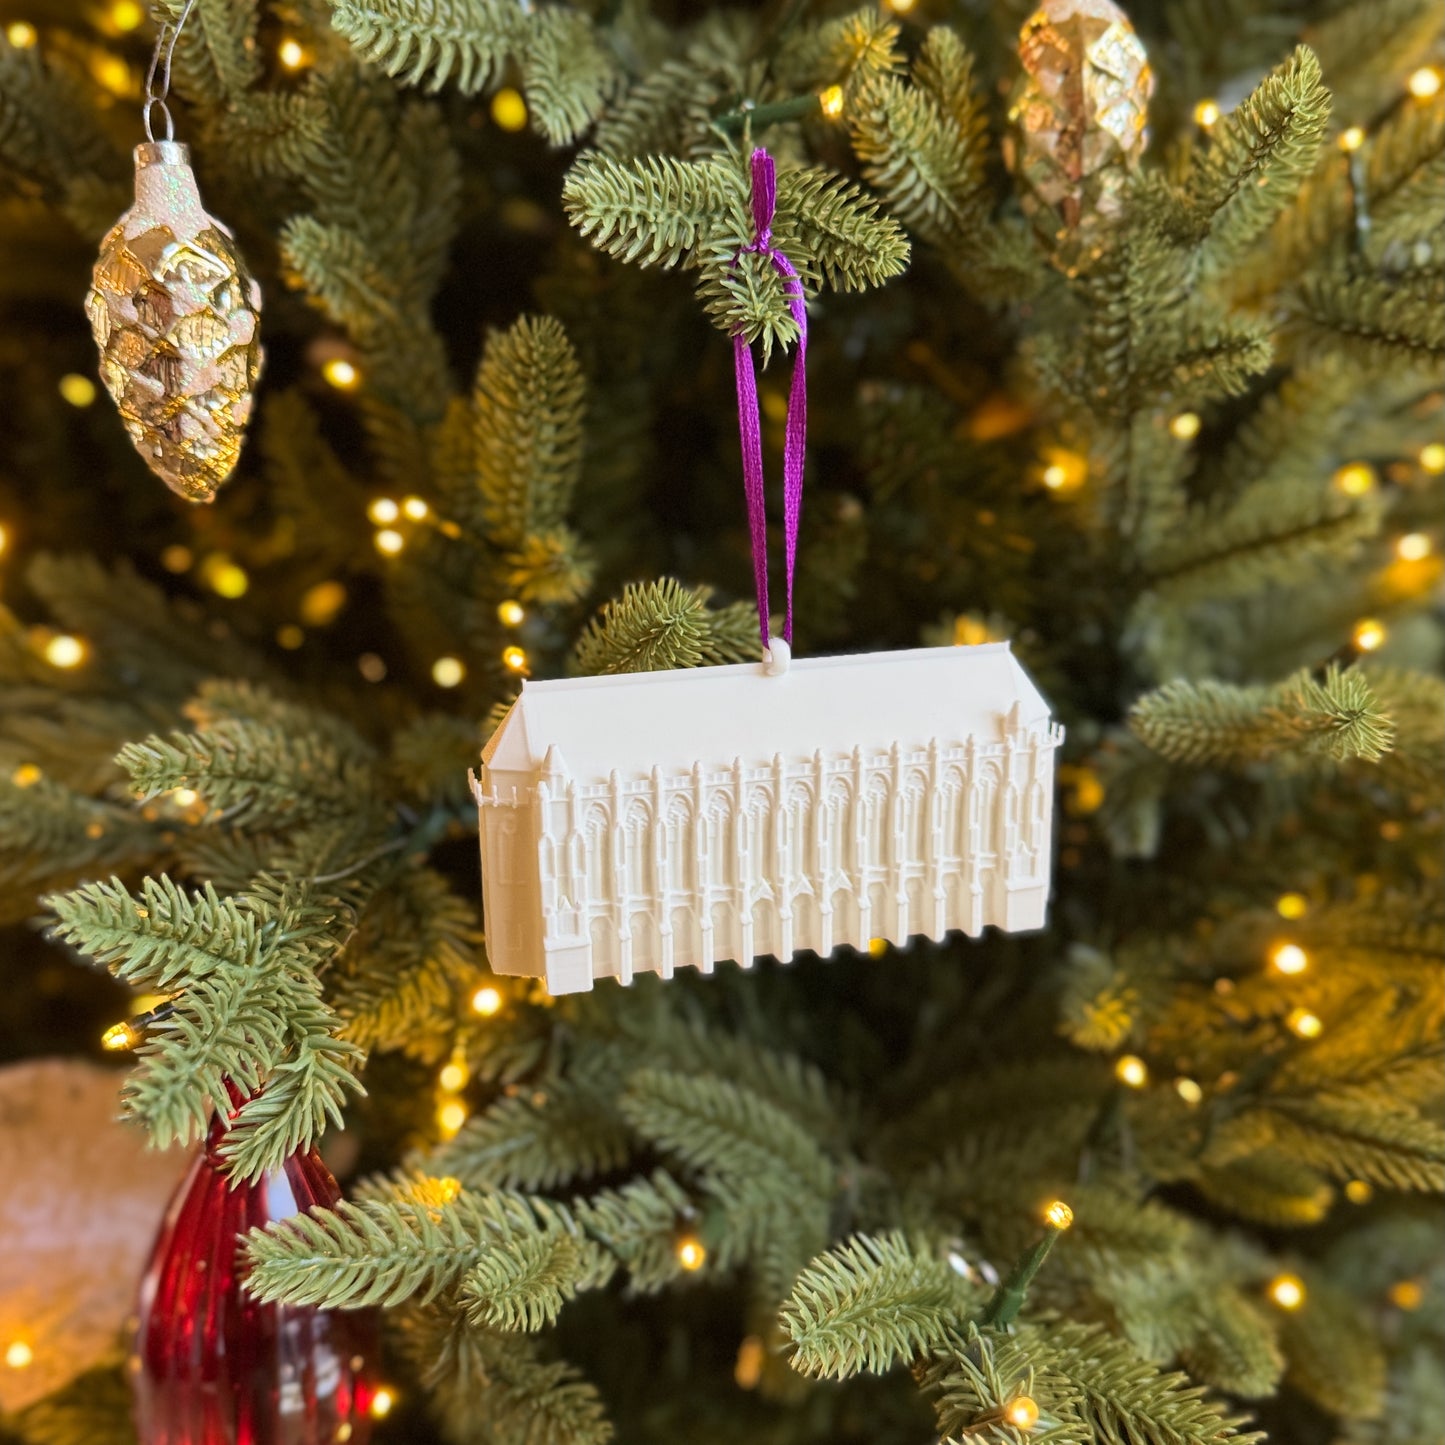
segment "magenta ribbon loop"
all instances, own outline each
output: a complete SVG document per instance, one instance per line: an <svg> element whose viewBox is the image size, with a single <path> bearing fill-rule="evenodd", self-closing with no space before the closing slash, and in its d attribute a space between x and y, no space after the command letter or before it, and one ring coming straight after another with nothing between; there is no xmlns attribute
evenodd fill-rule
<svg viewBox="0 0 1445 1445"><path fill-rule="evenodd" d="M807 318L801 278L784 253L772 245L771 228L776 202L776 177L773 157L760 147L751 154L752 207L756 239L738 250L731 263L736 266L742 255L751 251L767 257L783 277L798 335L785 428L784 469L784 520L786 571L786 606L783 638L792 646L794 579L803 487L807 421L806 374ZM769 643L768 573L763 450L755 370L750 345L740 332L733 336L741 449L761 635L765 650Z"/></svg>

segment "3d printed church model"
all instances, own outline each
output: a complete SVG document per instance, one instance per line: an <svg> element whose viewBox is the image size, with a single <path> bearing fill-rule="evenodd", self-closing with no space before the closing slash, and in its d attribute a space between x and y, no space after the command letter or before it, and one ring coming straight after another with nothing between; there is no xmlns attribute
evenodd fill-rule
<svg viewBox="0 0 1445 1445"><path fill-rule="evenodd" d="M490 741L472 785L480 812L485 920L490 962L496 973L541 978L552 995L590 989L594 979L695 966L710 973L716 961L867 946L870 940L980 932L987 923L1015 931L1043 927L1049 886L1053 756L1063 732L1005 643L793 661L780 677L761 663L528 684Z"/></svg>

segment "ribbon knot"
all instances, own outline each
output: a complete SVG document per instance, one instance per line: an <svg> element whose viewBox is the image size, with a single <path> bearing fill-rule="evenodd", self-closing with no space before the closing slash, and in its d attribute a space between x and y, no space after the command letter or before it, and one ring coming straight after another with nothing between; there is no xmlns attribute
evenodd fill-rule
<svg viewBox="0 0 1445 1445"><path fill-rule="evenodd" d="M751 156L751 203L756 239L736 251L731 264L735 267L745 253L760 254L770 260L783 279L798 334L785 427L784 468L784 509L786 604L783 637L791 646L793 631L793 592L806 448L806 370L807 318L801 278L784 253L773 245L771 228L776 206L776 175L773 157L760 147ZM750 345L741 331L733 335L741 449L761 635L765 650L770 642L764 464L755 370Z"/></svg>

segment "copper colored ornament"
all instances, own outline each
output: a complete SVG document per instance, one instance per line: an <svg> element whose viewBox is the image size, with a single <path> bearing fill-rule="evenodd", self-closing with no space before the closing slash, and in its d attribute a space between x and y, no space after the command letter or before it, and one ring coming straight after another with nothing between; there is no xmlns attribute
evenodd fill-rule
<svg viewBox="0 0 1445 1445"><path fill-rule="evenodd" d="M263 355L259 339L260 292L236 249L231 232L203 209L186 145L156 140L135 147L135 203L104 238L85 307L100 351L100 374L139 453L171 490L191 501L210 502L237 465Z"/></svg>
<svg viewBox="0 0 1445 1445"><path fill-rule="evenodd" d="M1023 205L1037 218L1050 216L1059 236L1075 254L1092 245L1121 213L1129 175L1137 166L1147 142L1147 109L1154 82L1147 55L1124 12L1109 0L1045 0L1020 32L1019 54L1023 72L1013 91L1010 113L1016 131L1007 144L1008 161L1024 187Z"/></svg>

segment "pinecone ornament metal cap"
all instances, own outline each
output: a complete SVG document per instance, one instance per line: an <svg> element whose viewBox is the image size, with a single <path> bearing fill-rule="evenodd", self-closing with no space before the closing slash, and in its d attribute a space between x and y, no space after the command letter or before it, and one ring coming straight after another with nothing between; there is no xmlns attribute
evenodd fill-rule
<svg viewBox="0 0 1445 1445"><path fill-rule="evenodd" d="M210 502L237 465L263 357L259 336L260 291L236 248L230 231L203 209L187 146L169 140L144 143L135 148L135 202L104 239L85 306L100 353L100 373L139 454L172 491L192 502Z"/></svg>

